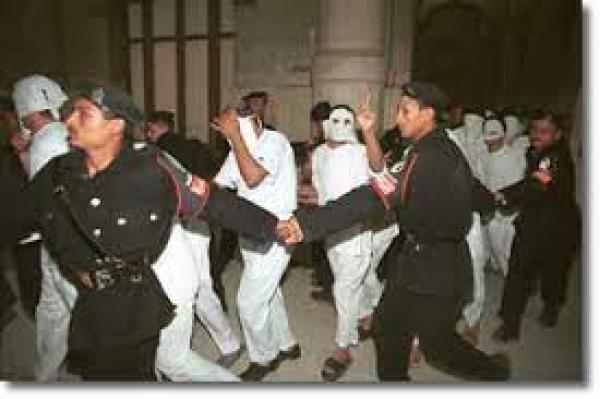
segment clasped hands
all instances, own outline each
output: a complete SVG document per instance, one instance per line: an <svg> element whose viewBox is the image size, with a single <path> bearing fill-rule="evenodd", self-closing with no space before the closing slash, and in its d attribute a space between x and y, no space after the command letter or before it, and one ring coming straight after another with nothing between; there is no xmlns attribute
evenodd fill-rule
<svg viewBox="0 0 600 399"><path fill-rule="evenodd" d="M289 219L285 220L280 220L277 225L277 235L279 239L287 245L295 245L303 241L304 237L303 233L297 220L295 216L293 216Z"/></svg>

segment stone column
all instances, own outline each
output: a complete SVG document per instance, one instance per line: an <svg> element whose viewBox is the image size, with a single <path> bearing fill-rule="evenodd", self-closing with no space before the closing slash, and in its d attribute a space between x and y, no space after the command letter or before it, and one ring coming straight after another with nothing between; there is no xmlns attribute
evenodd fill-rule
<svg viewBox="0 0 600 399"><path fill-rule="evenodd" d="M368 88L373 92L373 110L381 112L381 93L386 75L384 59L384 31L386 20L384 13L384 0L320 0L317 27L315 53L312 70L313 90L313 103L327 99L332 104L345 103L356 109Z"/></svg>

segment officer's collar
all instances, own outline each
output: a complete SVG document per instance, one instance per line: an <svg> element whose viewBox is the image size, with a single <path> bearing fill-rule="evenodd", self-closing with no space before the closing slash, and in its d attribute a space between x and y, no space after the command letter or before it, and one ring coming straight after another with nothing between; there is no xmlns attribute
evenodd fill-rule
<svg viewBox="0 0 600 399"><path fill-rule="evenodd" d="M413 146L415 149L427 144L431 141L432 141L436 140L440 138L440 136L446 135L445 131L442 127L436 126L429 132L422 136L418 140L414 141L413 142Z"/></svg>

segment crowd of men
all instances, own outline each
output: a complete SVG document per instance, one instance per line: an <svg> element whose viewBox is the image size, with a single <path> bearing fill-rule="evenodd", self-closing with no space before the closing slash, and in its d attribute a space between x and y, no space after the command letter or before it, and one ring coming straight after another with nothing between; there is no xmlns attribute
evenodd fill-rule
<svg viewBox="0 0 600 399"><path fill-rule="evenodd" d="M34 377L41 382L60 380L74 374L85 380L260 381L283 362L298 359L302 351L290 326L280 283L298 243L308 243L314 268L313 299L331 301L337 314L335 339L319 370L324 382L340 379L352 363L352 347L373 337L378 378L383 381L408 381L410 364L422 353L430 364L467 379L498 382L510 379L510 360L504 353L486 354L477 348L485 291L484 269L489 266L506 278L498 313L502 322L492 337L501 342L518 339L524 307L539 282L544 308L538 319L542 326L554 328L565 300L568 275L580 238L579 211L574 198L574 168L561 118L547 109L523 115L510 109L477 111L449 105L448 95L433 83L413 82L403 84L393 127L379 138L379 127L367 93L359 106L318 102L311 111L311 132L307 142L293 143L265 119L268 93L254 91L213 119L210 127L221 134L228 148L224 160L202 143L175 132L174 114L164 110L144 116L126 92L104 83L88 82L65 90L43 75L30 75L14 83L11 98L0 103L3 131L0 170L4 206L0 210L0 244L11 248L18 266L20 303L36 324L37 352ZM243 337L238 337L227 316L221 273L238 245L243 265L237 296L237 306ZM191 338L195 317L204 325L222 354L215 362L206 360L191 349ZM0 328L12 321L17 297L0 272ZM228 370L246 352L251 363L239 377Z"/></svg>

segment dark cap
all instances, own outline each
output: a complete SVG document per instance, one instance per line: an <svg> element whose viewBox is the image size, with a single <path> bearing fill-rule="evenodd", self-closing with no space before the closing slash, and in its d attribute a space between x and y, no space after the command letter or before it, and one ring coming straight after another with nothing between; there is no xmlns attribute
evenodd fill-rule
<svg viewBox="0 0 600 399"><path fill-rule="evenodd" d="M424 106L433 108L438 115L445 111L449 104L449 97L443 90L433 83L423 82L409 82L402 85L401 90L403 95L416 99Z"/></svg>
<svg viewBox="0 0 600 399"><path fill-rule="evenodd" d="M122 118L133 125L143 121L144 117L143 113L134 103L131 97L124 91L117 87L95 82L85 82L74 87L69 96L71 101L75 98L82 97L91 101L104 112Z"/></svg>

